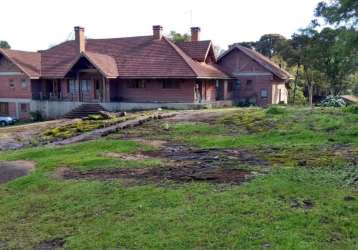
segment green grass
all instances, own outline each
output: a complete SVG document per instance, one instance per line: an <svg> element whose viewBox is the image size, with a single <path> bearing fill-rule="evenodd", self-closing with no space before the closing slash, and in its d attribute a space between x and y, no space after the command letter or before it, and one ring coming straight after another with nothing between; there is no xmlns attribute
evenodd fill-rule
<svg viewBox="0 0 358 250"><path fill-rule="evenodd" d="M347 159L345 153L350 152L350 158L358 149L357 131L358 115L337 109L325 109L283 108L284 112L270 112L260 109L234 109L212 122L189 122L171 123L168 130L163 129L162 123L157 121L132 129L127 133L141 135L145 138L166 138L178 143L187 143L200 148L237 148L250 150L272 164L270 172L242 185L218 185L203 183L176 184L172 183L127 185L121 181L91 181L61 180L53 177L53 173L56 168L64 166L81 169L162 166L160 159L149 159L137 161L125 161L102 156L106 152L117 152L129 154L154 149L141 143L108 138L59 148L35 148L0 153L0 160L31 160L37 162L37 169L29 175L0 186L0 241L7 242L9 248L30 249L41 241L64 238L68 249L260 249L357 249L358 245L358 168ZM307 160L307 166L297 166L299 160ZM311 203L311 208L304 208L305 201ZM350 201L346 198L352 196L355 200Z"/></svg>

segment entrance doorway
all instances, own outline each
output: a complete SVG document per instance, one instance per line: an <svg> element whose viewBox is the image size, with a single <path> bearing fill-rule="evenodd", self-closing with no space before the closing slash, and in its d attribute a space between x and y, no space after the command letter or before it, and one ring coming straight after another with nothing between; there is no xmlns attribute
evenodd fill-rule
<svg viewBox="0 0 358 250"><path fill-rule="evenodd" d="M1 102L0 105L0 115L8 116L9 114L9 107L8 103Z"/></svg>

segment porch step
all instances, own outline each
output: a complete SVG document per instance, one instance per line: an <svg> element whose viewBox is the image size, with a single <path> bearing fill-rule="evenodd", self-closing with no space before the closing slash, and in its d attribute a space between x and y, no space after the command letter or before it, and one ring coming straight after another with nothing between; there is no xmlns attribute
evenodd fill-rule
<svg viewBox="0 0 358 250"><path fill-rule="evenodd" d="M82 118L90 116L88 115L93 115L100 114L100 111L106 111L101 105L97 104L83 104L78 107L74 109L65 115L64 118L73 119L78 118Z"/></svg>

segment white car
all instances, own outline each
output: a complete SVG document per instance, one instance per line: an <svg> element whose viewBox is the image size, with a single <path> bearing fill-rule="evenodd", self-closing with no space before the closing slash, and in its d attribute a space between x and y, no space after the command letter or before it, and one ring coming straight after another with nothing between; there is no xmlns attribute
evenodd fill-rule
<svg viewBox="0 0 358 250"><path fill-rule="evenodd" d="M0 126L4 126L11 125L15 124L16 120L16 119L13 118L8 116L0 116Z"/></svg>

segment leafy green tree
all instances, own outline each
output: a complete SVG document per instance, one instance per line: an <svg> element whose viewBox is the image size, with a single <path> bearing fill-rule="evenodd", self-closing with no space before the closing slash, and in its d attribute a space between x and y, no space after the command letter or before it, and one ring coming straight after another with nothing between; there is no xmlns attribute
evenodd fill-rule
<svg viewBox="0 0 358 250"><path fill-rule="evenodd" d="M252 49L256 49L256 46L257 42L242 42L237 44L239 44L239 45Z"/></svg>
<svg viewBox="0 0 358 250"><path fill-rule="evenodd" d="M175 31L170 31L169 36L168 36L171 41L176 42L186 42L191 40L191 36L189 34L185 33L184 34L178 33Z"/></svg>
<svg viewBox="0 0 358 250"><path fill-rule="evenodd" d="M323 17L328 23L333 24L344 24L349 26L358 27L358 0L333 0L326 2L320 2L317 7L315 13L317 17Z"/></svg>
<svg viewBox="0 0 358 250"><path fill-rule="evenodd" d="M11 48L8 42L6 41L0 41L0 48L9 49Z"/></svg>
<svg viewBox="0 0 358 250"><path fill-rule="evenodd" d="M286 46L287 40L284 36L277 34L266 34L261 37L260 40L256 42L255 47L256 50L267 57L271 58L276 55L280 53L279 52L282 48Z"/></svg>
<svg viewBox="0 0 358 250"><path fill-rule="evenodd" d="M326 27L320 32L316 32L313 38L314 40L314 48L313 52L315 56L314 61L316 70L320 70L324 75L331 93L333 95L339 95L351 87L352 82L349 81L349 77L357 71L358 67L358 52L354 49L356 36L357 36L356 31L342 27L335 29Z"/></svg>

